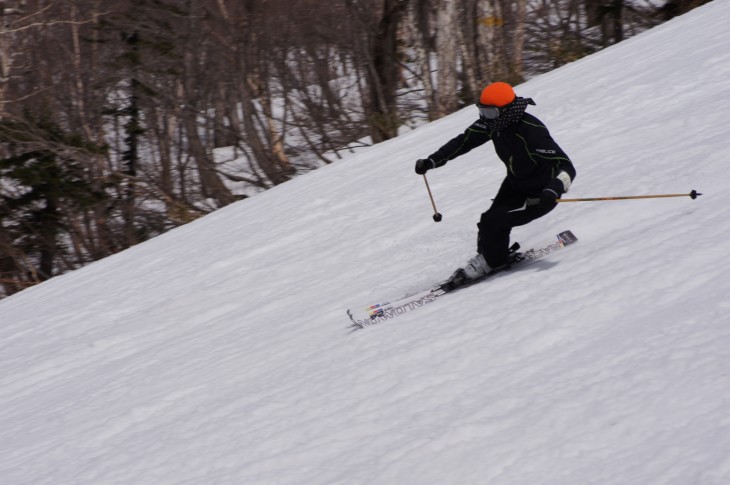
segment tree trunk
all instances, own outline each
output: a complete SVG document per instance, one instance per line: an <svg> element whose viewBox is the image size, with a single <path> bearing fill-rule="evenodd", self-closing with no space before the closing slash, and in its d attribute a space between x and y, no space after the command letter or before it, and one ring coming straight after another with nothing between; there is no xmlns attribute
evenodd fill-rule
<svg viewBox="0 0 730 485"><path fill-rule="evenodd" d="M368 89L367 99L365 103L368 122L373 142L377 143L397 136L399 119L396 102L396 95L400 79L400 68L398 56L398 31L408 0L382 0L382 6L373 23L365 22L370 26L366 34L368 38L366 78ZM352 15L372 15L369 10L357 12L350 0L351 11Z"/></svg>
<svg viewBox="0 0 730 485"><path fill-rule="evenodd" d="M454 112L459 105L458 101L457 84L458 79L457 66L459 51L457 44L458 37L453 33L458 30L458 17L457 2L453 0L442 0L439 6L436 21L436 48L438 63L436 106L436 116L440 118Z"/></svg>

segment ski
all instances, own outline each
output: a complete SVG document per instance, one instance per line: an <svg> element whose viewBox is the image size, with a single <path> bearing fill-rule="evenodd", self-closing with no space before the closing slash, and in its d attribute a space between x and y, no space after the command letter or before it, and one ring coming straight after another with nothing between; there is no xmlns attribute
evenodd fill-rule
<svg viewBox="0 0 730 485"><path fill-rule="evenodd" d="M554 238L542 244L537 245L523 252L518 252L519 245L514 245L511 249L511 262L491 271L482 277L473 280L461 281L457 278L460 270L454 273L451 278L428 289L391 302L378 303L356 310L348 309L347 314L351 322L350 328L357 330L373 325L391 320L431 303L447 293L473 285L505 271L518 267L522 267L547 256L577 241L577 237L569 230L560 233Z"/></svg>

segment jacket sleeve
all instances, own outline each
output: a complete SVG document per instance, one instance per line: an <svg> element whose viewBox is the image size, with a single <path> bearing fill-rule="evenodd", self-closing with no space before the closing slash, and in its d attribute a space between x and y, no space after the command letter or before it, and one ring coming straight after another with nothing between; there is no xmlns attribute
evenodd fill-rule
<svg viewBox="0 0 730 485"><path fill-rule="evenodd" d="M480 119L468 127L465 131L449 141L428 157L435 162L436 167L444 166L448 161L466 153L475 148L491 140L490 132Z"/></svg>
<svg viewBox="0 0 730 485"><path fill-rule="evenodd" d="M532 129L529 136L532 140L533 149L529 156L537 162L545 163L552 167L552 176L553 178L562 172L568 173L571 181L575 179L576 175L576 170L572 162L568 156L554 140L545 126L536 120L527 123Z"/></svg>
<svg viewBox="0 0 730 485"><path fill-rule="evenodd" d="M563 152L562 156L556 157L552 159L554 176L556 176L562 172L568 173L571 183L576 177L576 170L571 160Z"/></svg>

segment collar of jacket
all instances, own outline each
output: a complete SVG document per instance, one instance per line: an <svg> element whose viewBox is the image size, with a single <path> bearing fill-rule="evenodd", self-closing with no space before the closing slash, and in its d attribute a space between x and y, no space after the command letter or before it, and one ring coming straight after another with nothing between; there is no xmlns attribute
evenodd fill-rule
<svg viewBox="0 0 730 485"><path fill-rule="evenodd" d="M499 131L519 122L526 110L528 105L537 105L531 98L516 97L514 101L503 110L498 118L494 120L483 120L490 131L495 130Z"/></svg>

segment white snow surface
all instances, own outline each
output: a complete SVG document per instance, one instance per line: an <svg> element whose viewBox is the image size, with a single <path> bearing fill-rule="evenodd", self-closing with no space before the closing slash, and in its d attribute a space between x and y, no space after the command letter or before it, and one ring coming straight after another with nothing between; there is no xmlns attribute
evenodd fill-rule
<svg viewBox="0 0 730 485"><path fill-rule="evenodd" d="M727 147L730 136L730 1L718 0L623 43L518 86L517 93L537 100L530 111L543 120L579 170L569 197L704 192L704 197L562 204L549 215L512 233L524 246L570 228L581 240L575 245L533 265L449 295L397 319L349 334L345 309L405 295L443 279L475 252L476 222L498 189L505 172L490 143L428 174L442 222L435 224L422 178L413 173L414 163L460 132L477 117L472 107L240 202L124 252L0 301L0 484L34 484L730 484L730 162Z"/></svg>

